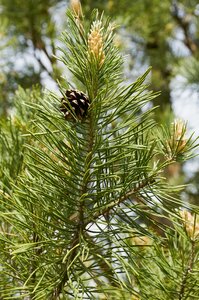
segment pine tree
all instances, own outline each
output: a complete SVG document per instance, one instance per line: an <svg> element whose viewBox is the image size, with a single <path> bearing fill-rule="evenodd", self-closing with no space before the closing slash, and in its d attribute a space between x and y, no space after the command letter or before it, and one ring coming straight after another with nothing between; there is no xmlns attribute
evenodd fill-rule
<svg viewBox="0 0 199 300"><path fill-rule="evenodd" d="M181 209L182 201L175 196L180 187L170 187L162 175L165 167L177 161L186 161L191 155L191 151L196 145L192 139L186 136L186 126L178 121L167 128L158 127L153 118L153 109L146 105L158 95L150 91L145 81L150 69L129 86L123 84L122 67L122 59L113 42L113 26L110 21L94 11L89 24L84 19L79 1L72 1L72 10L67 12L68 27L62 36L63 43L61 60L73 75L76 86L68 82L66 87L60 86L61 97L50 92L40 93L36 87L33 91L20 89L16 97L17 111L12 120L2 121L0 140L1 162L2 167L0 188L1 210L1 248L0 267L2 275L0 281L0 299L166 299L197 299L199 295L198 262L198 215Z"/></svg>
<svg viewBox="0 0 199 300"><path fill-rule="evenodd" d="M65 1L51 0L34 0L36 1L28 0L0 0L0 20L1 18L0 25L1 45L0 50L1 54L0 67L1 65L0 78L0 115L3 116L9 114L9 110L13 108L13 94L19 84L24 88L29 88L35 84L39 84L43 85L45 79L50 80L52 84L55 83L56 78L61 75L61 65L57 66L55 45L57 36L57 25L54 21L54 18L58 10L63 6Z"/></svg>

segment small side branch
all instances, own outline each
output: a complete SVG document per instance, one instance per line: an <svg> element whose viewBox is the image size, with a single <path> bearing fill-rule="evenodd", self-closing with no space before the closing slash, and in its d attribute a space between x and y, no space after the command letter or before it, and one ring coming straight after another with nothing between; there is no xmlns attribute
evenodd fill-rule
<svg viewBox="0 0 199 300"><path fill-rule="evenodd" d="M191 242L191 252L189 261L187 266L184 272L182 281L179 294L179 298L177 299L181 300L183 299L186 286L186 285L189 275L192 271L194 262L195 250L195 242L193 239Z"/></svg>
<svg viewBox="0 0 199 300"><path fill-rule="evenodd" d="M114 278L114 272L106 261L103 257L104 256L101 248L93 241L93 237L91 237L87 232L86 236L87 240L93 249L93 255L96 260L98 265L100 268L102 272L103 276L105 276L107 280L108 280L111 285L112 286L119 287L119 285Z"/></svg>
<svg viewBox="0 0 199 300"><path fill-rule="evenodd" d="M126 200L134 195L135 195L142 189L151 183L155 182L153 178L149 178L140 184L139 186L128 192L124 195L113 201L109 203L104 207L99 210L86 220L85 221L85 226L95 221L100 217L106 215L108 215L110 211L111 210L116 207L118 206Z"/></svg>

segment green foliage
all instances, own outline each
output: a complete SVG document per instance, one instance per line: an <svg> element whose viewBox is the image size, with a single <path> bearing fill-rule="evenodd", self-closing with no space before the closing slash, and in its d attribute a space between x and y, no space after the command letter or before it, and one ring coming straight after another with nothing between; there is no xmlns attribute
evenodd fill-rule
<svg viewBox="0 0 199 300"><path fill-rule="evenodd" d="M197 59L193 58L189 58L183 62L179 69L180 69L180 72L183 77L184 81L182 85L189 88L194 91L199 92L199 79L198 81L199 75L199 63Z"/></svg>
<svg viewBox="0 0 199 300"><path fill-rule="evenodd" d="M148 299L152 300L159 299L197 299L199 295L198 286L198 241L190 240L183 231L178 221L178 224L175 220L175 232L168 230L166 237L162 243L154 243L150 245L139 245L135 246L137 253L137 257L136 266L138 270L138 276L135 276L135 283L138 283L141 299Z"/></svg>
<svg viewBox="0 0 199 300"><path fill-rule="evenodd" d="M2 122L0 150L2 154L1 188L0 195L1 216L0 249L1 253L0 264L2 275L0 282L0 295L2 299L135 299L190 299L198 296L198 286L191 285L192 281L197 284L198 280L195 273L198 269L196 246L198 236L190 233L193 227L192 220L188 228L176 209L182 202L173 195L177 187L169 187L162 175L164 169L179 158L186 160L192 147L191 140L183 149L183 153L178 149L179 139L183 140L185 128L175 137L174 132L157 136L157 125L153 119L154 108L146 109L147 105L158 95L148 90L149 86L145 84L149 69L134 82L128 85L123 84L122 69L122 58L113 44L113 31L109 20L93 12L90 23L68 11L67 16L68 26L62 37L63 44L61 60L72 73L80 87L89 99L90 105L87 117L80 120L76 114L73 121L66 120L60 110L60 97L50 92L42 93L36 87L33 91L20 89L16 96L16 114L11 120ZM166 151L162 146L172 136L175 154L171 156L163 155ZM135 237L152 241L146 248L135 241ZM60 92L67 102L65 88L60 85ZM95 44L91 48L88 36L94 38Z"/></svg>
<svg viewBox="0 0 199 300"><path fill-rule="evenodd" d="M0 48L1 54L0 67L1 65L0 78L0 115L5 116L9 113L10 107L12 110L13 104L13 95L18 86L19 85L26 89L36 84L43 84L43 80L44 76L48 76L52 81L60 75L60 67L57 66L57 62L55 57L56 53L55 44L57 36L57 29L56 22L54 22L54 17L50 10L54 9L56 12L56 6L61 2L57 0L34 1L30 0L24 1L20 1L16 0L12 1L8 0L9 1L0 0L0 19L1 17L0 26L1 44Z"/></svg>
<svg viewBox="0 0 199 300"><path fill-rule="evenodd" d="M0 175L1 184L0 188L6 192L6 193L10 193L12 189L11 182L16 181L19 174L20 174L23 163L24 151L24 144L27 140L21 135L28 131L29 124L33 121L30 120L34 117L34 115L31 110L27 111L26 102L30 101L34 103L40 94L37 88L32 88L32 91L28 90L26 92L20 87L15 96L15 104L16 112L14 118L2 119L0 124L1 124L0 134L1 132L0 140L0 162L1 166Z"/></svg>
<svg viewBox="0 0 199 300"><path fill-rule="evenodd" d="M25 39L32 39L33 44L41 42L43 37L47 37L49 36L54 38L55 33L54 25L52 21L49 13L48 8L51 7L58 2L55 0L46 0L42 1L38 0L34 1L28 0L30 1L18 1L20 0L9 1L1 0L1 4L2 10L3 15L8 18L9 26L9 33L19 36L23 34L24 38L23 42L25 43ZM18 42L21 43L20 39Z"/></svg>
<svg viewBox="0 0 199 300"><path fill-rule="evenodd" d="M128 52L129 57L129 67L133 74L139 72L137 69L139 65L144 63L152 67L151 79L152 86L155 91L161 91L161 96L155 99L154 104L159 105L163 112L172 105L171 96L171 89L170 85L173 75L173 71L180 60L186 59L187 55L198 58L199 51L198 42L198 12L197 7L198 1L172 1L168 0L162 1L154 0L150 1L148 0L138 1L125 0L119 1L110 0L105 2L101 2L95 1L96 7L103 9L115 18L116 16L122 25L123 29L119 37L123 46L130 48ZM94 1L82 1L89 14L91 10L87 4ZM157 120L160 121L160 114L157 113ZM178 74L182 72L178 70ZM196 75L195 80L198 80Z"/></svg>
<svg viewBox="0 0 199 300"><path fill-rule="evenodd" d="M180 58L185 58L188 54L193 57L198 57L198 12L197 7L198 1L159 1L155 0L151 1L146 0L140 1L123 0L118 2L113 0L106 1L92 0L82 0L85 16L89 20L92 9L97 7L106 14L112 15L114 19L119 18L118 23L121 24L124 30L118 30L119 35L122 39L121 43L128 47L129 63L127 64L130 69L128 75L133 76L138 73L141 74L139 70L144 63L153 67L150 78L153 90L157 91L161 91L162 95L154 100L163 110L171 106L171 89L170 84L173 75L173 71ZM44 86L43 77L55 81L63 72L62 66L58 64L56 58L58 55L55 45L57 43L58 27L64 28L65 24L61 21L63 12L70 1L56 0L34 1L0 0L1 11L1 23L4 23L1 33L2 40L1 49L1 54L4 58L4 52L2 48L2 44L6 44L5 51L5 59L3 59L6 65L2 70L0 76L0 85L1 85L1 77L4 78L2 87L0 86L1 104L1 114L6 115L9 109L13 105L12 100L12 94L18 84L28 89L32 84L39 83ZM20 70L15 71L15 62L16 58L24 62ZM157 113L156 119L160 122L160 117ZM178 36L180 31L182 35L182 39ZM183 51L176 50L176 44L179 49ZM59 22L56 21L60 14ZM26 56L28 52L28 59Z"/></svg>

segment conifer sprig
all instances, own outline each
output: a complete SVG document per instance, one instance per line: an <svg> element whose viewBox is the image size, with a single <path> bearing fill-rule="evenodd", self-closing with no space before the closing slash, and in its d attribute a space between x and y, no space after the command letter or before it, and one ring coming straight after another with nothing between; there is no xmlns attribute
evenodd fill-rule
<svg viewBox="0 0 199 300"><path fill-rule="evenodd" d="M180 203L169 193L175 190L166 188L161 173L170 160L163 163L156 160L166 151L167 144L154 138L153 131L157 124L152 119L153 109L142 110L156 95L148 90L148 86L144 83L149 70L129 86L123 84L121 56L113 44L113 31L107 20L94 11L90 24L85 21L82 12L74 5L72 11L67 12L68 22L67 31L63 33L62 61L72 73L77 89L67 92L61 86L62 99L56 95L48 93L39 97L40 101L33 103L26 103L27 112L31 111L31 124L21 136L25 138L23 166L15 180L10 181L11 192L8 198L5 193L0 193L4 234L0 239L3 241L1 263L4 279L0 286L5 299L97 299L102 296L128 299L135 296L154 300L161 295L162 299L170 299L177 286L177 295L185 295L187 281L193 278L197 281L194 274L185 274L186 279L178 280L185 270L182 266L184 256L188 267L190 262L185 254L185 244L190 248L190 243L179 221L179 213L172 207ZM80 114L77 105L88 99L89 107L86 114ZM145 241L150 237L151 243L140 244L139 236ZM164 278L169 274L168 284L163 288ZM174 226L179 234L172 240ZM169 241L175 243L176 247L170 247ZM8 143L4 133L0 136ZM160 230L164 237L155 233ZM168 251L164 249L166 242ZM73 118L67 118L70 113ZM165 220L171 222L163 224ZM158 275L154 274L155 269Z"/></svg>

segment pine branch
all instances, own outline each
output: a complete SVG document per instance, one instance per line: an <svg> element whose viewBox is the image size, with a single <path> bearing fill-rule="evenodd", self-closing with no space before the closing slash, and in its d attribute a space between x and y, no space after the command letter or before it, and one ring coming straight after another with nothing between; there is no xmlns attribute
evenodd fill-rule
<svg viewBox="0 0 199 300"><path fill-rule="evenodd" d="M149 185L150 183L154 183L154 179L152 178L148 178L150 179L147 179L141 183L140 183L138 187L128 192L124 195L113 201L107 204L104 208L100 208L100 210L95 213L93 213L92 217L90 217L86 220L85 221L85 226L96 221L96 220L102 216L109 215L110 210L111 210L117 207L126 200L135 195L141 190L145 187Z"/></svg>
<svg viewBox="0 0 199 300"><path fill-rule="evenodd" d="M38 62L40 66L41 66L44 71L46 71L50 78L51 77L53 80L53 76L52 71L51 73L42 61L38 56L36 53L37 49L34 49L34 56Z"/></svg>
<svg viewBox="0 0 199 300"><path fill-rule="evenodd" d="M183 276L181 285L179 293L179 298L177 299L182 300L184 298L185 290L187 286L187 281L193 269L195 254L195 244L196 244L195 240L191 240L191 251L189 260L188 264L183 273Z"/></svg>
<svg viewBox="0 0 199 300"><path fill-rule="evenodd" d="M99 257L103 258L103 254L102 250L96 243L91 236L87 233L85 235L92 248L94 249L93 254L94 258L95 256L97 260L97 262L102 272L102 274L104 274L109 281L110 285L114 287L119 287L120 285L121 284L117 283L114 277L114 273L113 269L111 269L110 265L107 263L105 259L99 259Z"/></svg>
<svg viewBox="0 0 199 300"><path fill-rule="evenodd" d="M84 215L85 201L85 195L86 195L88 191L88 187L90 180L91 164L93 157L93 152L94 140L95 138L93 124L92 115L90 115L88 125L87 123L88 131L86 137L85 135L85 140L87 140L87 146L85 150L86 156L85 161L85 165L84 176L82 179L82 187L80 195L80 202L78 214L78 221L76 233L74 239L73 239L71 247L68 251L71 252L69 257L64 267L65 269L62 275L62 279L61 281L55 289L53 293L52 300L57 298L63 289L66 283L69 279L68 272L69 272L68 267L73 261L74 260L78 250L78 245L81 244L81 240L80 242L81 236L85 235L84 231L85 227L85 219Z"/></svg>
<svg viewBox="0 0 199 300"><path fill-rule="evenodd" d="M59 282L57 286L54 290L51 297L50 296L50 300L56 300L59 296L68 280L69 280L69 272L68 267L73 260L74 260L77 253L78 245L79 245L79 241L81 233L81 230L78 225L77 229L76 234L72 242L71 248L69 249L70 255L67 259L67 261L65 265L64 263L64 268L63 272L61 276L62 276L62 280Z"/></svg>
<svg viewBox="0 0 199 300"><path fill-rule="evenodd" d="M116 291L118 299L122 295L132 295L132 278L136 276L148 287L148 281L155 291L160 289L153 273L153 267L161 273L162 279L166 273L173 275L170 266L167 262L168 257L160 249L159 256L153 256L148 252L144 261L148 263L144 273L136 259L144 257L143 253L137 253L130 240L137 234L155 235L154 231L143 225L142 219L155 223L154 217L161 216L165 213L173 213L173 208L167 207L163 201L169 201L169 197L160 183L155 183L155 179L169 162L156 163L157 155L166 153L168 142L165 138L165 147L161 146L162 151L157 149L157 136L153 136L152 131L156 125L152 120L152 110L142 110L156 95L148 91L148 86L143 84L149 71L128 86L122 85L121 65L122 59L112 44L113 40L112 27L95 12L89 28L83 23L83 16L78 15L78 22L73 13L68 12L69 27L62 37L65 45L62 50L63 56L62 60L78 81L83 91L71 90L65 91L65 87L60 87L63 98L55 95L47 95L40 97L41 102L36 104L29 103L26 121L31 119L32 123L31 132L31 143L27 142L23 169L17 183L13 184L13 196L7 196L0 188L0 192L5 200L5 210L2 214L4 223L13 224L11 234L6 236L5 269L12 280L13 288L5 288L6 297L11 297L14 292L22 297L24 292L29 297L55 300L68 293L75 298L85 298L90 299ZM190 261L180 287L181 300L187 283L188 272L193 268ZM8 252L10 257L16 258L12 266L8 265ZM171 202L176 204L180 203L172 198ZM60 109L60 102L67 105ZM29 114L34 107L34 115ZM140 285L135 283L135 291ZM122 210L117 209L121 204ZM149 262L149 257L154 257ZM161 197L161 191L165 198Z"/></svg>
<svg viewBox="0 0 199 300"><path fill-rule="evenodd" d="M188 15L184 15L183 18L180 14L177 0L176 0L174 1L173 2L173 13L172 11L173 16L176 20L178 24L182 30L184 34L185 39L184 42L185 44L193 55L195 55L196 54L198 50L198 46L197 45L193 39L190 34L190 29L189 31L190 25L189 17Z"/></svg>

